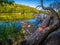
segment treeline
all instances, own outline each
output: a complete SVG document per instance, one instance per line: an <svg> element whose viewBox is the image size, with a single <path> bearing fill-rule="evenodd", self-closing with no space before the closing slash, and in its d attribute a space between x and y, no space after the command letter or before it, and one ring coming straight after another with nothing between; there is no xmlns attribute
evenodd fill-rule
<svg viewBox="0 0 60 45"><path fill-rule="evenodd" d="M11 4L3 3L4 4L0 4L0 13L23 13L21 14L26 13L39 13L40 11L34 8L28 6L17 4L13 3L15 4Z"/></svg>
<svg viewBox="0 0 60 45"><path fill-rule="evenodd" d="M11 4L15 3L14 0L0 0L0 4L6 3Z"/></svg>

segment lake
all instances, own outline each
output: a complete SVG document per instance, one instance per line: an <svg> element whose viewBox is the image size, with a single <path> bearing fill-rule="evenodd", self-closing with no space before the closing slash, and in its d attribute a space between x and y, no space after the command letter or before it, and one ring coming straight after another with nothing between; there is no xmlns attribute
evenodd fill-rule
<svg viewBox="0 0 60 45"><path fill-rule="evenodd" d="M12 26L13 30L17 30L17 31L21 30L22 27L21 24L22 21L10 22L6 22L8 23L3 22L3 24L0 20L1 24L0 22L0 30L3 30L4 27L4 30L7 29L9 30ZM29 22L33 25L37 27L39 27L41 24L42 23L40 19L39 20L39 15L38 17L38 21L37 18L29 20L24 20L24 22ZM42 16L44 15L40 16L40 17L44 17ZM46 16L46 15L45 14L45 16Z"/></svg>

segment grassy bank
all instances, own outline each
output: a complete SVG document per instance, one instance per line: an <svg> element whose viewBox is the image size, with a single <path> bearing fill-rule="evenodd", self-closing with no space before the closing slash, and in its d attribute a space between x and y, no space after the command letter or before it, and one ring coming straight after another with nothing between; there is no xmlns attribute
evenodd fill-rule
<svg viewBox="0 0 60 45"><path fill-rule="evenodd" d="M20 20L24 20L33 19L34 18L33 13L23 13L25 14L17 13L0 13L0 21L13 21Z"/></svg>

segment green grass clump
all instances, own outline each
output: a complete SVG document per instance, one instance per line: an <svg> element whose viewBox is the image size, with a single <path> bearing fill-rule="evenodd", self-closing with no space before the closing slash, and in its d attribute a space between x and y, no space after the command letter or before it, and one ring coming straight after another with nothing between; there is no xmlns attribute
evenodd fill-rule
<svg viewBox="0 0 60 45"><path fill-rule="evenodd" d="M18 41L24 39L24 35L22 29L20 26L21 29L19 30L16 28L14 27L16 27L14 22L14 25L13 22L11 26L9 23L2 23L4 24L0 25L0 42L1 42L5 45L11 45L15 43L13 42L17 42L18 44Z"/></svg>

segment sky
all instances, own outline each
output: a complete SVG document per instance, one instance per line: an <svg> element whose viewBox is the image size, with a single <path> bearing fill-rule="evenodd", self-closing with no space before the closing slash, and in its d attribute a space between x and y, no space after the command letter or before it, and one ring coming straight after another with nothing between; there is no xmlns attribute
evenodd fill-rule
<svg viewBox="0 0 60 45"><path fill-rule="evenodd" d="M35 8L36 6L40 5L40 0L13 0L16 2L14 3L25 5L30 6ZM53 2L52 0L48 1L44 0L44 4L45 6L49 6L49 4ZM60 1L60 0L57 0L59 1Z"/></svg>

